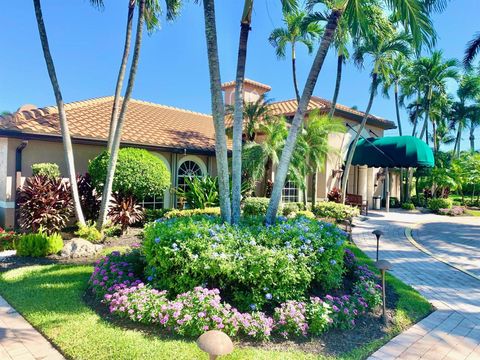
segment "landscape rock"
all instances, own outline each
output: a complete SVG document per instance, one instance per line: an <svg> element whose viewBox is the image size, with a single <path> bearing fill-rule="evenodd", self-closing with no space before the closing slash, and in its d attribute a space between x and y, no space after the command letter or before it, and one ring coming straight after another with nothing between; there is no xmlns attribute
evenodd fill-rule
<svg viewBox="0 0 480 360"><path fill-rule="evenodd" d="M74 238L65 242L60 256L67 258L71 258L90 257L95 255L104 247L98 244L94 244L84 239L80 238Z"/></svg>

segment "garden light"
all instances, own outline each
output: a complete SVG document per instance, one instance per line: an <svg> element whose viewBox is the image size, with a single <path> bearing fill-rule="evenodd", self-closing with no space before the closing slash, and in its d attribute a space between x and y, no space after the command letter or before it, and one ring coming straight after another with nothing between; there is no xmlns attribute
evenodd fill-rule
<svg viewBox="0 0 480 360"><path fill-rule="evenodd" d="M392 264L386 260L377 260L376 265L377 268L381 271L382 279L382 293L383 313L383 318L385 325L387 325L386 306L386 301L385 280L385 273L386 271L391 269L392 268Z"/></svg>
<svg viewBox="0 0 480 360"><path fill-rule="evenodd" d="M228 354L233 351L233 344L229 336L222 332L217 330L212 330L206 332L200 336L197 340L197 344L200 349L209 354L209 360L215 360L219 356Z"/></svg>
<svg viewBox="0 0 480 360"><path fill-rule="evenodd" d="M377 263L379 260L379 242L380 238L384 233L380 230L375 230L371 233L374 234L376 237L377 241L376 258Z"/></svg>

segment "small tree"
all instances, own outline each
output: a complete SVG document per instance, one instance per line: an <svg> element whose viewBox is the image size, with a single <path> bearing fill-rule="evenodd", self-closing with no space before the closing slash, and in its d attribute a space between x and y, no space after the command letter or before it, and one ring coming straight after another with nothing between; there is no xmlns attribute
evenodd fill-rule
<svg viewBox="0 0 480 360"><path fill-rule="evenodd" d="M112 191L124 195L132 195L139 200L147 196L160 195L170 186L170 173L166 165L156 156L144 149L128 148L124 148L119 151L118 162L114 177ZM109 155L106 150L90 162L88 170L93 184L98 192L102 193L106 176L109 159Z"/></svg>

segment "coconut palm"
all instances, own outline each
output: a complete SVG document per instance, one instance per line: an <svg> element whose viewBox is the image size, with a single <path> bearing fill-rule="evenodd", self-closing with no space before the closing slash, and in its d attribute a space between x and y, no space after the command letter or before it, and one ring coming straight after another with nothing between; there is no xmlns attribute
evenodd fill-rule
<svg viewBox="0 0 480 360"><path fill-rule="evenodd" d="M299 136L292 160L290 173L293 179L303 192L303 201L306 206L307 202L307 193L306 178L313 174L311 191L312 193L312 207L316 202L316 195L318 191L318 182L315 175L324 168L326 159L328 155L335 155L335 150L329 144L329 135L335 133L340 133L345 132L345 126L341 120L322 115L317 110L310 113L303 129Z"/></svg>
<svg viewBox="0 0 480 360"><path fill-rule="evenodd" d="M464 59L463 60L464 64L467 68L471 67L471 65L474 59L477 55L480 50L480 32L477 32L467 45L467 47L465 51Z"/></svg>
<svg viewBox="0 0 480 360"><path fill-rule="evenodd" d="M293 82L295 94L297 101L300 101L300 95L297 82L296 59L296 48L297 44L305 45L310 55L313 52L315 40L320 37L323 31L322 27L315 20L311 21L306 11L299 9L283 12L283 20L285 27L274 28L269 37L269 41L275 49L278 58L283 59L286 57L287 46L290 44Z"/></svg>
<svg viewBox="0 0 480 360"><path fill-rule="evenodd" d="M371 3L371 0L310 0L307 5L312 8L316 5L323 6L323 10L327 7L326 23L325 30L304 87L286 142L279 164L266 218L267 223L274 223L281 199L282 191L289 169L289 165L295 146L296 140L315 86L326 56L334 38L339 21L342 16L346 17L349 30L353 37L357 37L360 33L369 34L372 26L365 14L366 5ZM428 37L435 36L429 16L430 9L425 6L423 1L417 0L373 0L378 4L393 14L395 18L402 21L407 32L412 35L414 45L418 46ZM429 0L433 5L446 2L443 0Z"/></svg>
<svg viewBox="0 0 480 360"><path fill-rule="evenodd" d="M387 63L387 69L384 80L382 78L383 88L383 94L387 97L389 97L389 92L393 86L395 108L396 114L398 131L400 136L404 135L403 134L402 129L402 124L400 116L400 109L399 92L400 86L403 81L408 74L408 70L409 64L408 59L403 55L399 55L395 57L391 61Z"/></svg>
<svg viewBox="0 0 480 360"><path fill-rule="evenodd" d="M413 65L414 73L422 84L423 89L422 89L425 107L425 114L424 125L419 138L422 138L424 134L428 145L429 141L428 134L428 128L430 112L430 108L434 92L441 94L446 93L446 82L450 79L456 80L458 78L457 61L453 59L444 60L442 51L434 51L430 57L423 57L415 61ZM434 134L433 138L435 142L436 137ZM434 142L434 148L438 147Z"/></svg>
<svg viewBox="0 0 480 360"><path fill-rule="evenodd" d="M85 221L81 207L80 197L78 191L76 175L74 161L74 157L71 139L62 95L49 45L48 38L43 18L40 0L33 0L37 24L44 57L55 97L58 110L60 127L61 131L66 165L69 179L71 186L72 196L74 204L75 213L77 220L80 224L85 225Z"/></svg>
<svg viewBox="0 0 480 360"><path fill-rule="evenodd" d="M386 78L390 65L394 58L400 55L407 56L410 52L410 38L404 34L395 34L389 37L385 38L385 34L379 34L376 36L370 36L360 40L356 47L354 55L354 60L359 66L363 66L366 57L369 56L372 60L372 65L370 93L369 101L361 123L350 148L346 160L342 184L342 199L345 201L346 190L347 186L347 181L354 153L361 134L366 124L375 97L377 92L377 88L382 79Z"/></svg>

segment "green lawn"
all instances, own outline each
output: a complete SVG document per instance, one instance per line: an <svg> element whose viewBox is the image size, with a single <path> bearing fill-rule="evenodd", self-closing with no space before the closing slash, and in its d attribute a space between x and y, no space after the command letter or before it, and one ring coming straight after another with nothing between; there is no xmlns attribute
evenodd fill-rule
<svg viewBox="0 0 480 360"><path fill-rule="evenodd" d="M137 330L125 329L105 321L87 306L82 299L92 267L83 265L68 266L62 265L46 265L11 270L2 274L0 284L0 294L30 322L57 346L68 358L77 359L176 359L190 359L207 358L197 348L194 342L163 338ZM390 276L388 280L396 289L400 296L396 318L396 323L388 337L368 344L337 359L362 359L404 328L427 314L431 310L428 302L412 289ZM299 352L275 352L249 348L251 349L236 349L234 353L224 359L327 359L327 358ZM353 249L358 257L366 258L358 249Z"/></svg>

